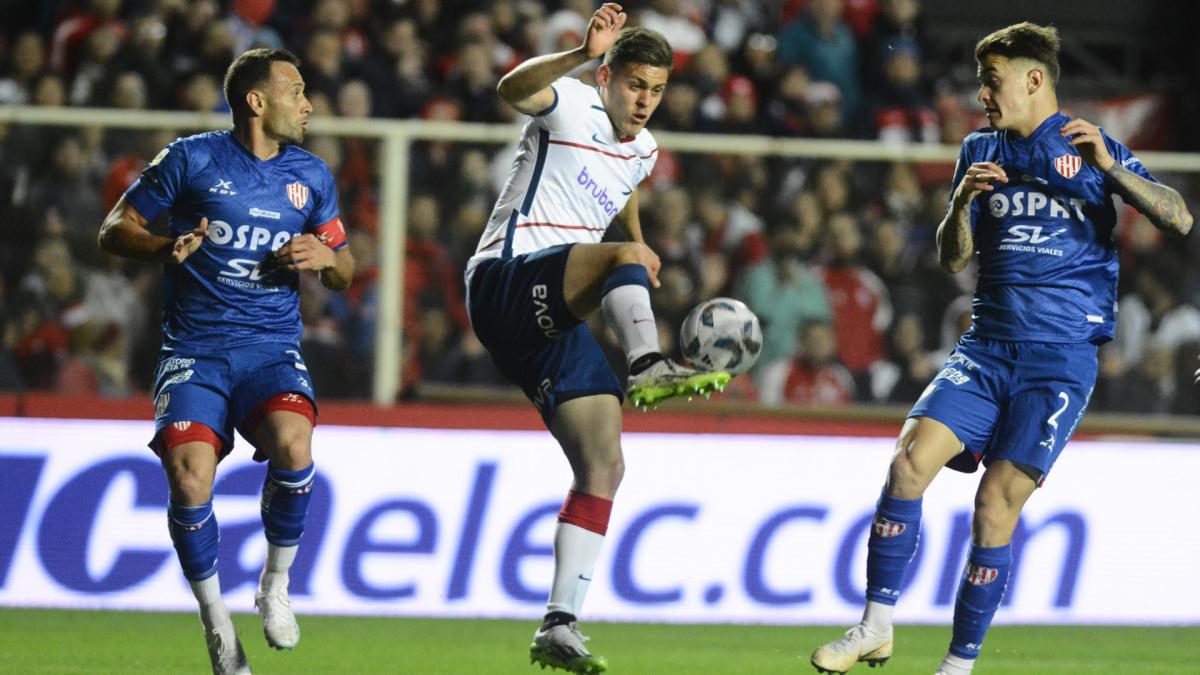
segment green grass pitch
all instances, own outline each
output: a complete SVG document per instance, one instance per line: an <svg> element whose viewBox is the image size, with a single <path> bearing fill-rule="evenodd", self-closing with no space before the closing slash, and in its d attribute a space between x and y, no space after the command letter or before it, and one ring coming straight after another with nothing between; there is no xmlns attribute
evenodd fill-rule
<svg viewBox="0 0 1200 675"><path fill-rule="evenodd" d="M528 664L527 650L535 621L455 620L301 616L302 642L293 652L275 652L265 645L256 614L237 614L234 619L254 671L261 675L301 673L386 673L408 675L527 675L544 672ZM195 614L115 611L75 611L0 608L0 673L208 673L209 668L199 621ZM807 657L818 643L836 637L844 627L808 627L594 623L584 626L594 652L606 656L615 675L758 675L813 673ZM977 675L1200 673L1200 627L1111 627L999 626L991 629ZM949 626L899 626L896 655L880 670L861 665L852 672L880 675L931 674L949 641Z"/></svg>

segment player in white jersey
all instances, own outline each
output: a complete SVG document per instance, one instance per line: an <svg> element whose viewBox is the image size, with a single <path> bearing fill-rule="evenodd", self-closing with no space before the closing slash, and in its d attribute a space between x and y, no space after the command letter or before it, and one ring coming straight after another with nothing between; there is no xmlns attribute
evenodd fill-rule
<svg viewBox="0 0 1200 675"><path fill-rule="evenodd" d="M643 242L637 209L637 186L653 169L658 147L644 126L661 100L672 64L673 52L661 34L641 28L622 30L627 17L619 5L607 3L594 13L580 48L527 60L500 80L499 94L518 111L531 115L509 177L466 271L468 308L473 328L505 376L522 387L565 452L574 473L574 483L559 514L554 543L555 571L545 618L530 647L531 661L580 673L598 673L608 668L605 660L588 652L576 622L607 527L615 492L622 477L621 398L625 393L584 321L599 309L617 334L629 363L628 393L635 406L644 407L675 395L707 394L729 382L729 373L699 372L679 365L661 355L649 294L650 285L658 286L659 259ZM593 88L564 75L603 54ZM621 223L630 243L599 243L611 222Z"/></svg>

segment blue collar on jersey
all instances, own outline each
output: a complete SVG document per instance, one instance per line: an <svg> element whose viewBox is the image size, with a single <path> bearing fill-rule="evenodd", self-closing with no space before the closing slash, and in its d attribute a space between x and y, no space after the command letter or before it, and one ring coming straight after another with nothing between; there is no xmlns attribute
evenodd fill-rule
<svg viewBox="0 0 1200 675"><path fill-rule="evenodd" d="M1060 112L1055 112L1045 119L1028 137L1024 137L1010 130L1004 130L1005 139L1010 141L1019 145L1031 145L1039 140L1040 137L1052 128L1057 128L1069 121L1069 117Z"/></svg>

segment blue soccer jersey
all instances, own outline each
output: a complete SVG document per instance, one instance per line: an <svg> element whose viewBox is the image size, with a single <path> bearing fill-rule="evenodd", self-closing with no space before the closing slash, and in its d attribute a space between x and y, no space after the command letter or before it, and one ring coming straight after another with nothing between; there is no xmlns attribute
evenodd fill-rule
<svg viewBox="0 0 1200 675"><path fill-rule="evenodd" d="M984 192L972 201L970 216L980 268L973 304L974 333L982 337L1008 341L1104 343L1112 339L1115 320L1118 263L1113 236L1116 220L1112 188L1101 171L1085 162L1059 131L1071 118L1060 113L1050 116L1027 138L1008 131L980 130L965 138L953 179L956 188L971 163L990 161L1002 166L1010 182L994 184L994 192ZM1139 176L1155 180L1127 148L1103 134L1108 151L1117 162Z"/></svg>
<svg viewBox="0 0 1200 675"><path fill-rule="evenodd" d="M338 209L335 182L325 162L295 145L286 145L278 155L266 161L257 158L227 131L204 133L177 140L159 153L124 197L144 218L151 221L167 210L169 235L175 238L197 227L202 217L209 218L208 234L201 246L180 265L168 265L165 274L163 323L164 347L229 347L267 342L299 343L301 331L298 296L298 274L275 265L271 253L302 232L311 232L336 251L347 244Z"/></svg>

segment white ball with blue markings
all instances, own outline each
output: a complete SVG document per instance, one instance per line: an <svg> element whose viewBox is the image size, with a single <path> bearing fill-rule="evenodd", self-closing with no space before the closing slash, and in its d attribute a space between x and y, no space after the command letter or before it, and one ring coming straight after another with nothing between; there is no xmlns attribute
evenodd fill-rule
<svg viewBox="0 0 1200 675"><path fill-rule="evenodd" d="M694 308L683 321L680 334L680 342L684 358L694 367L710 371L726 371L734 375L747 371L755 362L761 352L763 339L758 317L742 302L731 298L718 297L701 303Z"/></svg>

